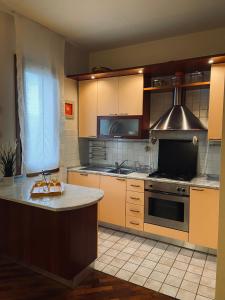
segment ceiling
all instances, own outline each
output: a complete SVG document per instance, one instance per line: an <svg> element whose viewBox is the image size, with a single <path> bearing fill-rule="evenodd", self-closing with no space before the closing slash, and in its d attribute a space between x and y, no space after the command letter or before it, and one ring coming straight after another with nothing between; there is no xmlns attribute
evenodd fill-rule
<svg viewBox="0 0 225 300"><path fill-rule="evenodd" d="M3 4L13 11L21 14L36 21L52 30L61 34L71 41L93 50L105 49L143 42L183 34L215 28L225 26L225 0L120 0L0 0Z"/></svg>

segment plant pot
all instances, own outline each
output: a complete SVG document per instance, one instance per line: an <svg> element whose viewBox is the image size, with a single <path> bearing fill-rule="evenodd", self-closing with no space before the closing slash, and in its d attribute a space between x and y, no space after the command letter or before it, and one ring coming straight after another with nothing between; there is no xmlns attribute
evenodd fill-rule
<svg viewBox="0 0 225 300"><path fill-rule="evenodd" d="M3 177L3 185L8 186L10 186L14 184L14 176L10 176L12 177Z"/></svg>

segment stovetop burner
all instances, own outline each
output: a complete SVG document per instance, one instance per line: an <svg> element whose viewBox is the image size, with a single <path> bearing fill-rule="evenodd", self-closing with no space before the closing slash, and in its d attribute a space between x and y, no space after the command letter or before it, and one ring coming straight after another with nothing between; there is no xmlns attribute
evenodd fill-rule
<svg viewBox="0 0 225 300"><path fill-rule="evenodd" d="M178 175L165 173L157 171L153 173L148 175L148 177L153 178L165 178L174 180L183 181L190 181L192 180L194 176L193 175L181 174Z"/></svg>

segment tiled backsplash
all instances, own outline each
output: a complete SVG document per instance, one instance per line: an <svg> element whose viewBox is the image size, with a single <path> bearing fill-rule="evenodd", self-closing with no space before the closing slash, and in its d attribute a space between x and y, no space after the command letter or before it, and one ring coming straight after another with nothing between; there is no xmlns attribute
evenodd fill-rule
<svg viewBox="0 0 225 300"><path fill-rule="evenodd" d="M105 145L106 149L106 159L90 159L90 164L105 165L114 165L116 161L121 162L124 160L128 160L127 165L131 167L139 167L139 165L145 166L153 170L157 169L158 161L158 140L155 145L151 143L147 140L143 141L129 141L114 140L110 141L89 141L90 145L98 143L98 145ZM220 142L213 142L208 144L206 133L202 133L198 135L199 144L198 153L198 163L197 170L198 174L214 174L219 175L220 163ZM158 134L157 138L164 139L192 139L193 134L185 133L164 133Z"/></svg>
<svg viewBox="0 0 225 300"><path fill-rule="evenodd" d="M133 167L140 165L140 164L146 166L150 169L157 170L158 150L158 142L153 145L148 140L140 141L109 140L111 141L89 141L89 151L93 143L106 146L106 159L95 158L89 159L89 164L114 165L116 161L121 162L124 160L128 160L127 165ZM157 134L156 138L169 139L192 139L194 135L198 136L199 143L198 156L198 163L197 170L198 174L214 174L219 175L220 169L220 142L212 142L208 143L206 133L189 133L182 131L184 132L162 132ZM202 122L207 128L208 118L209 89L199 89L187 90L185 96L185 101L186 105ZM162 93L152 93L150 98L151 104L150 115L151 125L166 111L172 106L173 100L173 92L164 92Z"/></svg>

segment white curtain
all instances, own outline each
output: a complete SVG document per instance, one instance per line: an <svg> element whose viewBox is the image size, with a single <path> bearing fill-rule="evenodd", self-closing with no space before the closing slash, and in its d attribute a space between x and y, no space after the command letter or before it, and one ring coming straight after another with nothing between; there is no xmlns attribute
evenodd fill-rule
<svg viewBox="0 0 225 300"><path fill-rule="evenodd" d="M40 25L20 16L15 16L16 34L17 73L18 88L19 114L21 132L23 173L31 173L58 168L60 159L60 101L62 97L64 73L64 39L60 36L52 32Z"/></svg>

